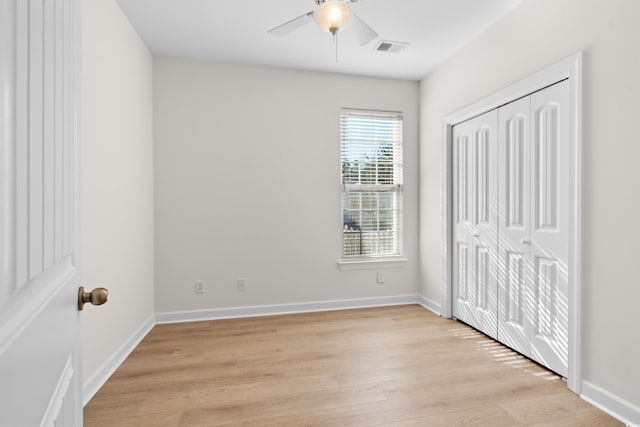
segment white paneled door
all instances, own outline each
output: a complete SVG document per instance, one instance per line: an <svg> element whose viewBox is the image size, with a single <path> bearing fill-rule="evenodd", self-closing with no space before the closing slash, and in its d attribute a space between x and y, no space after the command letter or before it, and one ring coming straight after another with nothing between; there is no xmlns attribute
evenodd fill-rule
<svg viewBox="0 0 640 427"><path fill-rule="evenodd" d="M454 249L455 253L453 265L454 288L453 293L453 316L494 337L497 333L497 200L498 196L497 179L497 111L493 110L453 128L453 185L456 190L453 202L454 224Z"/></svg>
<svg viewBox="0 0 640 427"><path fill-rule="evenodd" d="M531 324L531 357L535 360L566 377L568 356L568 287L570 226L569 221L569 119L569 85L567 80L531 95L532 143L531 224L530 259L532 272L530 276L532 292L529 301L528 320Z"/></svg>
<svg viewBox="0 0 640 427"><path fill-rule="evenodd" d="M568 81L563 81L505 106L499 109L500 220L499 225L500 244L498 249L499 269L499 310L498 339L558 373L566 377L568 369L568 322L569 174L569 88Z"/></svg>
<svg viewBox="0 0 640 427"><path fill-rule="evenodd" d="M569 83L565 80L453 127L453 276L453 315L566 377L568 360L569 206Z"/></svg>
<svg viewBox="0 0 640 427"><path fill-rule="evenodd" d="M499 318L498 335L499 340L521 353L528 355L530 351L531 322L527 318L528 312L527 303L531 298L531 278L532 270L530 264L531 235L530 230L531 192L531 137L530 110L531 98L528 96L499 108L499 182L500 218L499 222L500 244L498 251L499 263L498 281L499 285Z"/></svg>
<svg viewBox="0 0 640 427"><path fill-rule="evenodd" d="M79 329L76 229L77 157L77 64L79 25L77 0L0 0L0 148L1 152L0 185L0 426L80 426L82 422Z"/></svg>

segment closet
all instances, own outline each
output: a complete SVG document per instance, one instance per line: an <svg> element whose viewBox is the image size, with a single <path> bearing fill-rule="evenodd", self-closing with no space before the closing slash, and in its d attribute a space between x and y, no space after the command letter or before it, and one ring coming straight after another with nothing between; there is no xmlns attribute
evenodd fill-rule
<svg viewBox="0 0 640 427"><path fill-rule="evenodd" d="M569 82L565 80L454 126L452 130L452 214L453 218L452 239L452 315L563 376L567 376L568 351L569 199Z"/></svg>

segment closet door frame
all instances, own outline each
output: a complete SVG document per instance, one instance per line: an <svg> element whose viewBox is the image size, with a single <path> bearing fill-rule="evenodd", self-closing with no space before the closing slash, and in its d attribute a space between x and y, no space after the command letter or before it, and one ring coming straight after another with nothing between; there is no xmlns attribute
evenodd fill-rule
<svg viewBox="0 0 640 427"><path fill-rule="evenodd" d="M570 162L569 178L570 198L569 203L570 209L569 216L571 224L569 244L569 250L568 357L568 370L567 381L568 389L580 395L582 378L581 374L582 356L581 352L582 322L582 142L582 53L580 52L570 57L502 89L447 116L443 120L441 184L442 280L441 286L442 292L441 315L450 318L452 314L453 241L452 237L453 229L453 179L452 174L453 148L453 126L561 81L568 80L570 88L570 134L569 138Z"/></svg>

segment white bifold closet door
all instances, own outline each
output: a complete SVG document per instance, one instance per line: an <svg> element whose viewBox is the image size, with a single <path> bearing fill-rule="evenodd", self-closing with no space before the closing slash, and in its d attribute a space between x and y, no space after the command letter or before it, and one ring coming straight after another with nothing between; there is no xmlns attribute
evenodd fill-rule
<svg viewBox="0 0 640 427"><path fill-rule="evenodd" d="M569 187L569 83L564 81L499 108L499 201L498 290L499 294L498 339L513 348L566 377L568 354L568 331Z"/></svg>
<svg viewBox="0 0 640 427"><path fill-rule="evenodd" d="M528 356L563 376L567 376L568 344L568 321L569 173L569 110L569 84L563 81L460 124L453 128L453 271L453 316Z"/></svg>
<svg viewBox="0 0 640 427"><path fill-rule="evenodd" d="M497 333L497 235L498 219L497 214L498 190L497 151L498 147L497 128L497 111L493 110L457 126L453 128L454 154L454 171L453 184L456 191L453 210L455 218L453 230L455 252L454 263L453 316L495 338Z"/></svg>

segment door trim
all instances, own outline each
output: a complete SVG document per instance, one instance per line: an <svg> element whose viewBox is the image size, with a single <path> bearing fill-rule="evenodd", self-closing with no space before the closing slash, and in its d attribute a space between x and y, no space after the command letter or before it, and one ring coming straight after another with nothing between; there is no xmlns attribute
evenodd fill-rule
<svg viewBox="0 0 640 427"><path fill-rule="evenodd" d="M549 67L506 87L447 116L443 120L442 134L441 203L442 305L441 315L450 319L452 311L452 233L453 229L452 210L452 163L453 158L452 141L452 130L455 125L542 89L563 80L568 79L570 88L570 199L569 203L571 224L569 246L569 266L568 370L567 385L575 394L580 394L581 381L582 287L582 137L582 51Z"/></svg>

